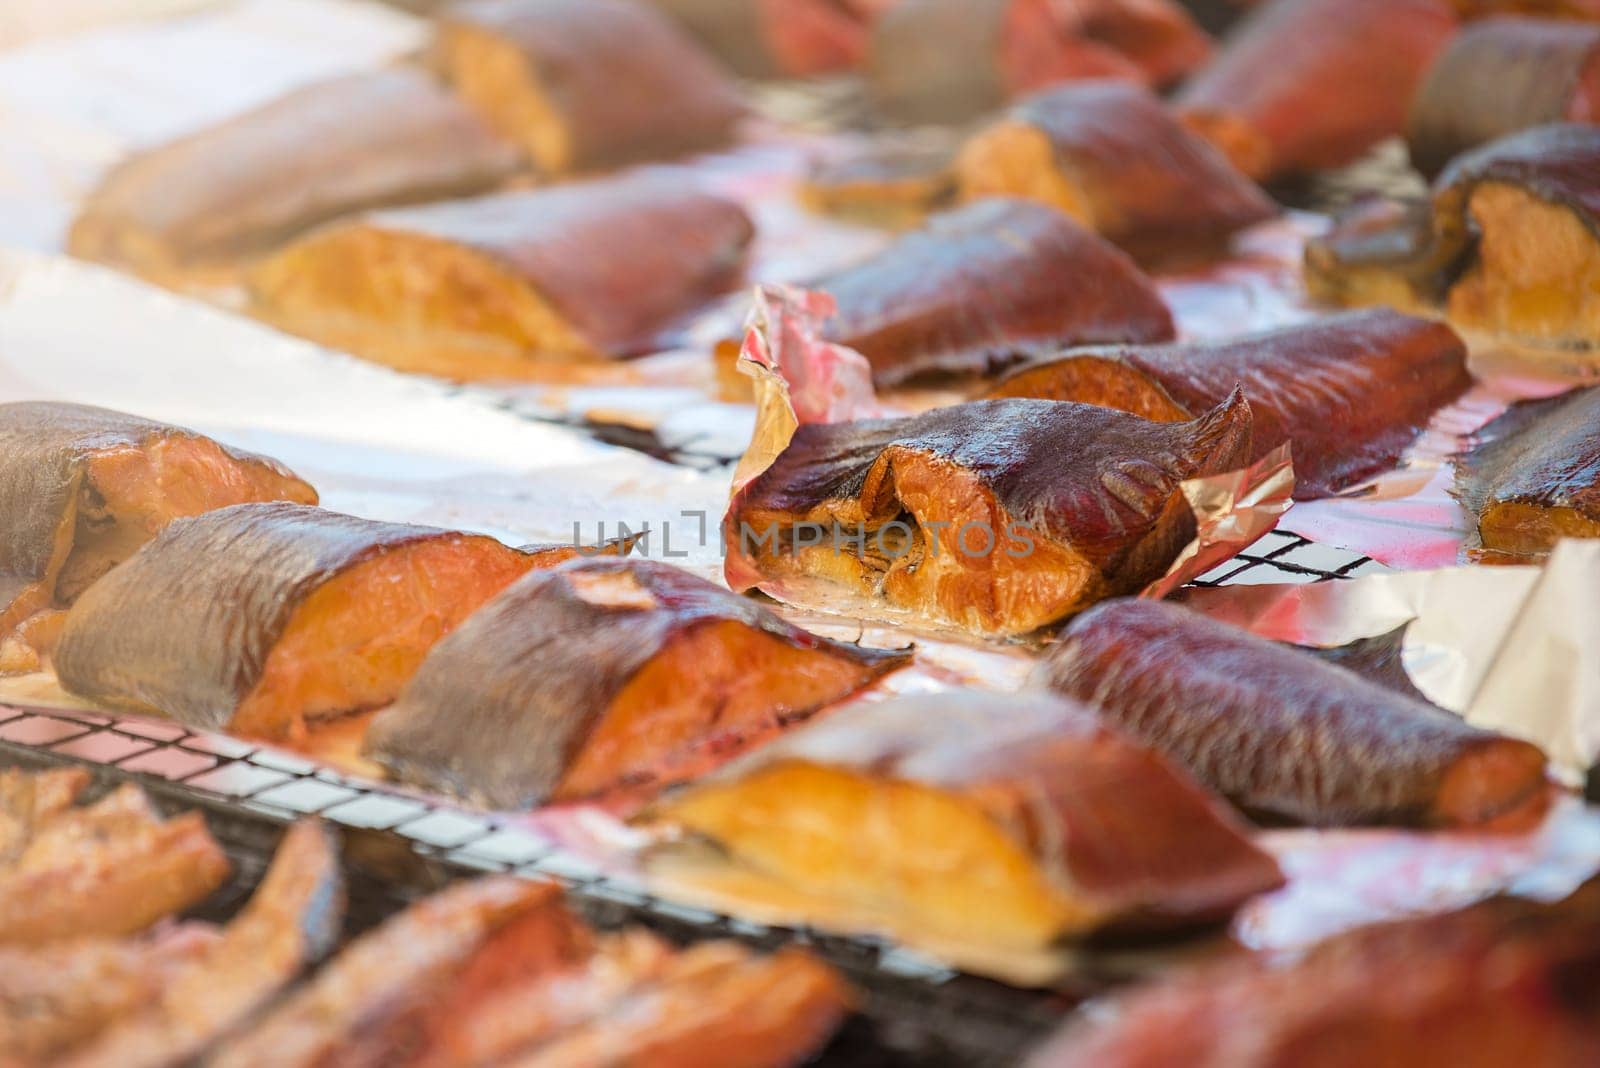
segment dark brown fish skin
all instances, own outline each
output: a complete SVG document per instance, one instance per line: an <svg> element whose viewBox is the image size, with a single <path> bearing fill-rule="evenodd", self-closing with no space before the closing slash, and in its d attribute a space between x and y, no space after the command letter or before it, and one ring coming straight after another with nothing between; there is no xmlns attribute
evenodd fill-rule
<svg viewBox="0 0 1600 1068"><path fill-rule="evenodd" d="M1100 715L1177 760L1203 782L1250 812L1320 826L1379 824L1454 826L1484 823L1546 797L1545 757L1535 746L1484 730L1335 666L1178 607L1151 601L1122 600L1102 605L1075 620L1040 669L1038 683L1094 706Z"/></svg>
<svg viewBox="0 0 1600 1068"><path fill-rule="evenodd" d="M1409 101L1432 61L1456 30L1457 19L1445 0L1285 0L1262 5L1231 31L1216 59L1182 87L1175 100L1178 111L1250 176L1260 181L1348 164L1385 138L1403 133Z"/></svg>
<svg viewBox="0 0 1600 1068"><path fill-rule="evenodd" d="M1028 1059L1027 1068L1242 1068L1339 1068L1356 1064L1436 1068L1501 1068L1509 1063L1576 1068L1600 1062L1600 1005L1596 1005L1594 975L1600 967L1600 922L1593 880L1566 900L1550 904L1509 897L1495 898L1455 911L1364 927L1328 938L1287 966L1256 956L1203 966L1133 989L1105 1014L1072 1022Z"/></svg>
<svg viewBox="0 0 1600 1068"><path fill-rule="evenodd" d="M462 246L489 258L532 287L602 356L629 356L652 349L659 334L683 313L737 287L743 280L747 251L755 235L754 224L737 203L705 192L689 177L667 171L645 172L378 213L321 231L269 261L252 278L252 295L267 318L275 318L279 289L293 286L294 255L314 256L319 243L362 228L419 235Z"/></svg>
<svg viewBox="0 0 1600 1068"><path fill-rule="evenodd" d="M1466 239L1468 205L1474 188L1486 182L1497 182L1524 189L1542 199L1567 208L1600 240L1600 134L1600 126L1583 123L1555 123L1529 129L1472 150L1452 160L1434 184L1436 231Z"/></svg>
<svg viewBox="0 0 1600 1068"><path fill-rule="evenodd" d="M1048 137L1064 180L1084 191L1092 218L1081 220L1118 246L1141 258L1156 255L1174 246L1215 244L1237 230L1277 215L1277 207L1255 183L1235 169L1214 147L1177 121L1154 94L1136 84L1113 81L1092 81L1064 85L1029 97L1015 106L999 128L1020 124ZM967 148L968 167L963 169L964 188L996 193L1026 193L986 181L973 150L985 139L982 133Z"/></svg>
<svg viewBox="0 0 1600 1068"><path fill-rule="evenodd" d="M337 945L344 922L346 891L334 833L318 820L306 819L291 826L280 842L267 873L243 910L224 928L220 938L172 976L154 1006L111 1027L93 1042L57 1063L65 1068L152 1068L191 1063L263 1009L307 969L321 962Z"/></svg>
<svg viewBox="0 0 1600 1068"><path fill-rule="evenodd" d="M870 361L877 385L894 385L927 373L977 373L1072 344L1164 341L1176 336L1172 317L1151 282L1126 255L1060 213L1034 202L996 197L932 217L925 229L907 233L877 256L809 284L834 296L839 310L822 326L826 338L860 351Z"/></svg>
<svg viewBox="0 0 1600 1068"><path fill-rule="evenodd" d="M401 67L351 75L307 86L236 118L140 154L116 166L88 198L68 240L69 252L156 276L188 267L233 263L264 252L315 225L340 215L384 206L471 194L492 188L524 166L515 147L498 137L468 108L421 71Z"/></svg>
<svg viewBox="0 0 1600 1068"><path fill-rule="evenodd" d="M1582 536L1578 527L1585 523L1600 525L1600 388L1586 387L1541 400L1518 402L1475 434L1475 444L1457 459L1454 494L1480 524L1480 539L1486 549L1535 555L1553 548L1557 535ZM1494 521L1490 510L1505 506L1528 511L1524 520L1536 521L1542 512L1552 525L1544 529L1527 522L1502 530ZM1577 525L1559 523L1549 512L1570 510Z"/></svg>
<svg viewBox="0 0 1600 1068"><path fill-rule="evenodd" d="M359 563L387 551L433 539L464 537L442 529L371 521L298 504L239 505L174 523L140 554L90 588L67 619L54 659L59 680L68 690L110 704L158 711L195 727L222 729L262 676L267 659L297 606L320 585Z"/></svg>
<svg viewBox="0 0 1600 1068"><path fill-rule="evenodd" d="M1194 532L1194 518L1179 488L1182 481L1244 467L1250 451L1251 419L1249 405L1238 392L1191 423L1158 423L1106 408L1061 402L1011 398L970 402L905 418L803 425L774 464L740 491L724 520L727 580L734 589L747 590L783 573L797 553L768 552L743 534L747 528L761 534L773 523L842 521L851 527L894 519L906 508L895 490L898 464L967 473L996 506L993 550L965 568L967 575L991 575L1051 552L1066 554L1091 568L1096 579L1078 590L1071 612L1100 597L1136 590L1161 575ZM1061 617L1020 621L991 606L980 630L993 633L1026 633ZM932 621L961 622L972 603L947 605L935 595L936 603L914 606ZM1028 551L1009 561L1000 541L1017 528L1027 531ZM882 581L910 577L900 560ZM939 517L912 515L917 528Z"/></svg>
<svg viewBox="0 0 1600 1068"><path fill-rule="evenodd" d="M451 6L438 17L438 52L447 77L506 135L522 142L545 170L560 173L590 171L719 147L729 142L745 109L736 86L685 32L650 5L613 0L473 0ZM557 120L564 126L570 149L563 159L544 158L512 116L496 116L494 97L507 86L479 86L473 77L474 54L452 45L463 32L485 35L509 44L522 53Z"/></svg>
<svg viewBox="0 0 1600 1068"><path fill-rule="evenodd" d="M1412 104L1407 134L1412 163L1427 177L1438 175L1459 154L1523 129L1554 122L1600 119L1600 25L1584 25L1562 20L1514 16L1486 19L1464 27L1434 64Z"/></svg>
<svg viewBox="0 0 1600 1068"><path fill-rule="evenodd" d="M127 414L89 406L51 402L24 402L0 405L0 618L32 586L43 608L54 599L56 579L71 550L82 495L96 492L88 480L88 464L96 454L119 448L142 448L164 438L202 439L193 431ZM281 481L285 497L314 504L317 493L275 460L223 446L222 453L234 462Z"/></svg>
<svg viewBox="0 0 1600 1068"><path fill-rule="evenodd" d="M781 619L764 606L660 562L596 557L525 578L483 607L458 631L437 645L400 699L377 717L367 735L367 753L406 781L484 801L498 808L527 808L552 800L586 742L595 734L624 686L675 639L708 624L730 621L775 638L791 648L859 665L861 686L909 661L909 653L868 649L817 637ZM584 581L612 579L627 585L653 605L599 604L585 596ZM773 709L780 721L810 714L814 709Z"/></svg>
<svg viewBox="0 0 1600 1068"><path fill-rule="evenodd" d="M1394 466L1437 410L1459 398L1471 385L1464 342L1445 324L1381 309L1343 313L1247 337L1154 346L1083 349L1015 370L1000 380L989 396L1026 396L1119 406L1150 418L1189 418L1223 401L1236 386L1243 386L1254 418L1254 460L1291 440L1298 500L1319 499ZM1175 405L1178 412L1165 416L1126 402L1093 374L1096 362L1113 362L1129 369Z"/></svg>

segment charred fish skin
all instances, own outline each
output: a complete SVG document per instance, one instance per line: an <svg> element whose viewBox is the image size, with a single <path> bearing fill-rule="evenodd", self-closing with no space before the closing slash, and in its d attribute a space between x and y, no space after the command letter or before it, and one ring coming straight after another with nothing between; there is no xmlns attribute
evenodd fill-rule
<svg viewBox="0 0 1600 1068"><path fill-rule="evenodd" d="M875 384L888 387L928 374L984 374L1024 358L1075 344L1165 341L1177 336L1171 314L1152 283L1128 256L1061 213L1038 203L1014 198L986 198L932 217L924 228L904 235L877 256L814 281L812 287L831 294L838 309L823 325L824 337L860 351L871 362Z"/></svg>
<svg viewBox="0 0 1600 1068"><path fill-rule="evenodd" d="M1457 18L1445 0L1286 0L1261 5L1228 35L1217 58L1183 86L1174 100L1180 114L1249 176L1259 181L1346 165L1384 139L1404 132L1408 104L1429 66L1457 29Z"/></svg>
<svg viewBox="0 0 1600 1068"><path fill-rule="evenodd" d="M829 589L930 622L997 637L1034 632L1106 596L1138 589L1163 573L1194 532L1194 518L1179 486L1185 480L1244 467L1252 445L1249 404L1237 391L1199 418L1185 423L1158 423L1108 408L1054 401L1011 398L970 402L906 418L802 425L776 462L737 494L724 521L727 580L738 591L759 587L805 603ZM863 544L836 552L838 529ZM822 538L801 538L799 530L823 530Z"/></svg>
<svg viewBox="0 0 1600 1068"><path fill-rule="evenodd" d="M523 165L519 152L423 71L397 67L318 82L230 120L134 156L114 167L87 199L67 241L73 255L112 264L163 282L183 282L186 272L220 272L236 267L318 224L357 211L485 191L514 175Z"/></svg>
<svg viewBox="0 0 1600 1068"><path fill-rule="evenodd" d="M0 405L0 573L0 616L7 630L29 612L69 599L104 566L115 563L156 532L166 520L210 506L253 500L283 499L311 504L317 500L316 491L275 460L230 448L187 429L97 407L53 402L20 402ZM126 536L93 552L94 535L114 531Z"/></svg>
<svg viewBox="0 0 1600 1068"><path fill-rule="evenodd" d="M1540 801L1547 795L1544 754L1534 745L1470 726L1458 718L1323 661L1169 604L1125 600L1102 605L1075 620L1040 669L1038 684L1090 704L1101 716L1176 759L1201 781L1247 811L1316 826L1395 824L1441 827L1481 824Z"/></svg>
<svg viewBox="0 0 1600 1068"><path fill-rule="evenodd" d="M401 779L506 808L525 808L630 786L668 785L681 766L725 756L851 693L908 662L909 653L868 649L820 638L786 622L761 605L656 561L591 558L531 576L506 590L436 648L396 704L378 715L367 735L367 753ZM764 658L785 668L751 693L750 664ZM743 642L752 643L747 661L724 651ZM636 692L647 677L660 689L654 696ZM629 741L635 719L643 741Z"/></svg>
<svg viewBox="0 0 1600 1068"><path fill-rule="evenodd" d="M957 164L964 196L1017 195L1037 199L1063 211L1137 257L1146 260L1182 248L1216 247L1236 231L1277 215L1276 205L1208 143L1172 117L1158 97L1138 85L1109 81L1067 84L1026 98L1003 119L967 142Z"/></svg>
<svg viewBox="0 0 1600 1068"><path fill-rule="evenodd" d="M546 175L567 175L720 147L729 142L746 108L735 85L685 32L649 3L636 4L618 0L474 0L454 5L439 16L435 55L449 82L503 134L518 142Z"/></svg>
<svg viewBox="0 0 1600 1068"><path fill-rule="evenodd" d="M1475 444L1457 459L1454 495L1475 519L1482 548L1509 554L1535 556L1549 552L1562 537L1600 537L1600 389L1589 386L1540 400L1518 402L1474 435Z"/></svg>
<svg viewBox="0 0 1600 1068"><path fill-rule="evenodd" d="M1242 383L1253 414L1253 461L1288 441L1293 443L1296 500L1310 500L1328 496L1396 465L1437 411L1456 400L1472 386L1465 343L1450 327L1435 321L1377 309L1333 314L1308 323L1220 341L1204 340L1161 345L1080 349L1016 369L998 382L990 397L1029 397L1107 405L1153 419L1184 419L1210 409Z"/></svg>
<svg viewBox="0 0 1600 1068"><path fill-rule="evenodd" d="M1046 695L1007 695L956 692L857 705L796 731L664 801L643 817L707 839L734 864L820 898L884 909L920 928L1017 948L1108 930L1152 930L1208 923L1231 914L1245 899L1283 884L1276 862L1253 845L1235 817L1168 761L1101 722L1082 705Z"/></svg>
<svg viewBox="0 0 1600 1068"><path fill-rule="evenodd" d="M272 674L273 657L302 607L333 581L387 561L406 567L409 554L438 553L440 557L460 555L466 561L455 574L464 596L483 594L474 584L507 583L533 562L490 538L410 525L382 523L293 504L252 504L223 509L171 524L150 546L93 586L68 615L54 663L62 685L71 691L110 704L156 712L204 729L245 728L271 736L291 735L308 713L294 701L296 675L290 670L282 709L269 700L263 712L282 712L285 722L238 722ZM339 651L335 638L319 643L310 623L308 658ZM390 604L381 592L369 590L372 612L388 611ZM444 618L468 605L450 602L431 606ZM347 608L358 614L366 609L359 595Z"/></svg>

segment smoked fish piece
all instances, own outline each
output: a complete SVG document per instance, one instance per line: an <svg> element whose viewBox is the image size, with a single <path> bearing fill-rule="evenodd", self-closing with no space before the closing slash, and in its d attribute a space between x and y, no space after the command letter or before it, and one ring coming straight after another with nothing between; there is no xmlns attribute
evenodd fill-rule
<svg viewBox="0 0 1600 1068"><path fill-rule="evenodd" d="M1117 78L1164 88L1204 64L1211 54L1211 41L1182 5L1166 0L1091 0L1063 5L1044 0L900 0L885 11L876 24L870 47L869 81L879 107L893 117L907 122L948 123L972 119L1027 93L1062 82L1090 78Z"/></svg>
<svg viewBox="0 0 1600 1068"><path fill-rule="evenodd" d="M306 983L302 984L252 1025L223 1044L206 1062L213 1068L318 1066L338 1064L343 1068L400 1066L428 1045L433 1032L450 1027L455 1017L495 990L588 957L593 936L562 904L560 889L552 884L505 877L488 877L455 885L419 902L356 939Z"/></svg>
<svg viewBox="0 0 1600 1068"><path fill-rule="evenodd" d="M1180 115L1253 179L1261 181L1350 164L1384 139L1404 133L1409 104L1432 62L1457 30L1457 18L1446 0L1272 0L1253 11L1228 35L1217 58L1183 86L1174 101Z"/></svg>
<svg viewBox="0 0 1600 1068"><path fill-rule="evenodd" d="M1027 98L964 144L956 165L962 197L1022 196L1053 206L1135 256L1147 260L1176 249L1221 246L1233 232L1276 215L1277 209L1268 197L1209 144L1172 117L1158 97L1135 83L1101 80L1070 83Z"/></svg>
<svg viewBox="0 0 1600 1068"><path fill-rule="evenodd" d="M1426 177L1433 178L1461 153L1527 128L1563 121L1600 121L1600 24L1579 25L1565 20L1511 16L1487 19L1464 27L1434 63L1411 106L1407 132L1411 161Z"/></svg>
<svg viewBox="0 0 1600 1068"><path fill-rule="evenodd" d="M1339 313L1302 324L1238 338L1181 342L1166 345L1087 348L1021 367L999 380L990 397L1031 397L1104 405L1156 420L1183 420L1207 411L1241 384L1253 415L1253 461L1288 441L1293 443L1296 499L1322 498L1395 465L1438 409L1454 401L1471 386L1464 343L1447 325L1382 309Z"/></svg>
<svg viewBox="0 0 1600 1068"><path fill-rule="evenodd" d="M92 1042L55 1063L61 1068L149 1068L190 1063L263 1009L305 971L325 958L337 946L344 920L345 888L337 845L329 828L309 818L292 825L281 841L265 876L246 906L195 959L175 971L154 1005L113 1025Z"/></svg>
<svg viewBox="0 0 1600 1068"><path fill-rule="evenodd" d="M848 1006L843 985L833 971L798 949L760 958L733 943L707 943L679 953L642 930L597 936L567 909L557 886L502 877L490 877L457 885L419 903L357 940L315 977L208 1060L214 1068L283 1068L335 1064L345 1068L426 1068L534 1064L692 1064L787 1065L801 1062L830 1036Z"/></svg>
<svg viewBox="0 0 1600 1068"><path fill-rule="evenodd" d="M1535 556L1549 552L1560 538L1600 538L1600 389L1589 386L1541 400L1519 402L1477 432L1474 445L1457 460L1455 495L1476 520L1482 548L1508 554Z"/></svg>
<svg viewBox="0 0 1600 1068"><path fill-rule="evenodd" d="M404 781L473 798L496 808L524 808L551 802L575 801L623 789L657 789L687 778L848 696L909 661L910 653L868 649L817 637L782 620L768 609L679 569L652 560L598 559L575 561L524 579L491 602L435 649L395 704L378 715L368 732L366 753Z"/></svg>
<svg viewBox="0 0 1600 1068"><path fill-rule="evenodd" d="M1448 247L1473 245L1464 273L1450 287L1446 308L1452 322L1465 329L1491 332L1545 346L1584 349L1600 348L1600 124L1564 123L1536 127L1483 146L1455 159L1440 176L1434 187L1435 240Z"/></svg>
<svg viewBox="0 0 1600 1068"><path fill-rule="evenodd" d="M1383 302L1443 310L1458 328L1538 350L1591 351L1600 346L1600 125L1568 122L1538 126L1504 137L1457 156L1434 181L1429 205L1365 205L1337 223L1328 236L1308 242L1305 267L1309 291L1321 299L1347 304ZM1573 34L1585 33L1589 27L1572 25Z"/></svg>
<svg viewBox="0 0 1600 1068"><path fill-rule="evenodd" d="M865 61L872 22L878 11L897 0L651 0L654 6L673 19L725 65L742 76L753 78L795 78L857 68Z"/></svg>
<svg viewBox="0 0 1600 1068"><path fill-rule="evenodd" d="M1359 199L1334 217L1328 231L1306 242L1303 277L1309 296L1321 303L1346 307L1389 306L1405 313L1434 314L1451 281L1459 274L1471 249L1464 243L1438 241L1434 231L1434 211L1430 198L1368 196Z"/></svg>
<svg viewBox="0 0 1600 1068"><path fill-rule="evenodd" d="M1317 826L1397 824L1427 827L1469 827L1542 806L1549 799L1544 754L1532 744L1470 726L1459 718L1322 660L1173 605L1143 600L1122 600L1100 606L1075 620L1040 669L1039 680L1051 690L1094 706L1101 717L1164 753L1247 812Z"/></svg>
<svg viewBox="0 0 1600 1068"><path fill-rule="evenodd" d="M89 785L90 777L86 768L68 767L36 772L19 769L0 770L0 867L9 862L26 847L38 830L58 815L70 809Z"/></svg>
<svg viewBox="0 0 1600 1068"><path fill-rule="evenodd" d="M1499 1068L1510 1063L1575 1068L1600 1059L1600 1010L1592 977L1600 962L1600 932L1590 884L1566 901L1548 904L1510 898L1493 899L1455 911L1361 928L1331 937L1286 966L1254 957L1201 966L1131 991L1097 1016L1072 1022L1028 1059L1027 1068L1336 1068L1349 1065L1404 1065L1408 1068Z"/></svg>
<svg viewBox="0 0 1600 1068"><path fill-rule="evenodd" d="M754 226L738 204L703 192L691 177L661 170L376 214L325 229L282 251L252 273L250 284L254 312L283 329L391 366L456 379L525 378L551 363L593 361L647 351L673 319L740 285Z"/></svg>
<svg viewBox="0 0 1600 1068"><path fill-rule="evenodd" d="M886 926L897 937L921 941L953 939L1002 951L1042 950L1060 940L1109 930L1164 929L1222 920L1248 898L1283 884L1274 859L1251 843L1236 817L1164 758L1099 721L1089 709L1051 696L961 692L857 705L810 724L664 801L643 818L709 844L718 858L703 863L729 866L816 902L817 910L855 918L843 925Z"/></svg>
<svg viewBox="0 0 1600 1068"><path fill-rule="evenodd" d="M1179 486L1184 480L1240 469L1252 452L1249 404L1237 392L1191 422L1154 422L1110 408L1016 397L968 402L909 417L801 425L777 460L736 495L724 520L725 578L736 592L757 588L793 603L866 611L991 636L1023 635L1052 624L1106 597L1136 591L1163 574L1195 533L1195 518Z"/></svg>
<svg viewBox="0 0 1600 1068"><path fill-rule="evenodd" d="M229 120L137 154L112 168L85 202L67 240L71 254L116 266L166 284L228 280L249 262L315 226L339 216L381 207L484 192L524 168L519 151L423 70L397 67L345 76L307 86Z"/></svg>
<svg viewBox="0 0 1600 1068"><path fill-rule="evenodd" d="M837 159L823 161L813 167L796 191L799 198L812 211L873 225L901 228L919 225L929 213L948 207L956 197L957 184L952 168L957 146L952 137L921 132L903 137L879 137L873 143Z"/></svg>
<svg viewBox="0 0 1600 1068"><path fill-rule="evenodd" d="M437 19L436 59L449 81L495 128L518 144L546 175L566 175L720 147L733 139L734 127L745 111L737 86L683 30L649 4L618 0L470 0L450 6Z"/></svg>
<svg viewBox="0 0 1600 1068"><path fill-rule="evenodd" d="M790 946L764 958L729 940L697 944L670 958L656 979L637 988L588 1023L505 1061L506 1068L587 1068L598 1063L676 1066L727 1064L750 1068L787 1068L807 1063L827 1043L848 1011L848 994L836 972L806 952Z"/></svg>
<svg viewBox="0 0 1600 1068"><path fill-rule="evenodd" d="M284 500L315 504L316 490L272 459L233 449L186 429L96 407L54 402L23 402L0 405L0 639L38 612L70 604L89 586L175 519L242 502Z"/></svg>
<svg viewBox="0 0 1600 1068"><path fill-rule="evenodd" d="M54 1063L75 1046L83 1045L114 1023L155 1003L165 985L212 944L219 935L208 924L185 923L142 939L72 939L42 947L0 948L0 1062L11 1068Z"/></svg>
<svg viewBox="0 0 1600 1068"><path fill-rule="evenodd" d="M924 228L904 234L879 254L809 283L833 297L838 309L823 325L823 337L861 352L871 362L875 384L888 387L928 373L979 374L1074 344L1163 342L1176 336L1173 320L1154 285L1125 254L1059 212L1028 200L992 197L932 217Z"/></svg>
<svg viewBox="0 0 1600 1068"><path fill-rule="evenodd" d="M37 946L64 939L133 934L204 899L220 886L230 872L229 862L198 811L162 821L138 786L126 784L91 805L65 809L38 826L20 849L0 868L0 946Z"/></svg>
<svg viewBox="0 0 1600 1068"><path fill-rule="evenodd" d="M70 611L54 660L58 678L67 690L110 705L166 715L192 726L278 740L299 740L313 721L383 706L393 699L432 645L496 593L542 561L487 536L367 520L300 505L256 504L224 509L172 524L148 547L93 587Z"/></svg>

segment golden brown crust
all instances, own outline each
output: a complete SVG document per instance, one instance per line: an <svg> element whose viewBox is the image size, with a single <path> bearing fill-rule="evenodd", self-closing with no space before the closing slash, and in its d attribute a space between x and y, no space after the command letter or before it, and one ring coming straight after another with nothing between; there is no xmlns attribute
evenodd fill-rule
<svg viewBox="0 0 1600 1068"><path fill-rule="evenodd" d="M86 201L68 239L69 252L170 283L219 277L318 224L342 215L379 207L477 193L501 183L521 166L519 153L424 72L402 67L350 75L302 88L243 115L130 158L113 169Z"/></svg>
<svg viewBox="0 0 1600 1068"><path fill-rule="evenodd" d="M673 320L739 284L754 229L738 204L703 192L691 178L677 173L643 173L379 214L327 229L288 248L253 272L251 290L254 311L282 328L393 366L459 379L526 378L553 362L579 362L651 351Z"/></svg>
<svg viewBox="0 0 1600 1068"><path fill-rule="evenodd" d="M886 918L902 935L919 931L1021 950L1111 927L1163 927L1216 921L1254 894L1280 886L1283 877L1270 857L1250 844L1233 816L1164 760L1102 724L1084 706L1037 695L999 697L971 692L853 706L798 731L664 802L650 817L705 839L730 863L804 895Z"/></svg>

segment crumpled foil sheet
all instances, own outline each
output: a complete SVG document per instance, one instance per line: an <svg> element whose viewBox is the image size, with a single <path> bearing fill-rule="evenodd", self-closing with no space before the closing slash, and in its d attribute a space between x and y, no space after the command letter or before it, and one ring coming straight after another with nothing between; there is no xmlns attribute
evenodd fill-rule
<svg viewBox="0 0 1600 1068"><path fill-rule="evenodd" d="M1192 607L1271 639L1330 648L1404 628L1400 659L1414 685L1432 702L1463 715L1469 722L1525 738L1543 747L1566 782L1578 783L1600 756L1600 678L1592 661L1600 642L1600 541L1562 541L1543 566L1469 566L1385 574L1327 584L1238 586L1186 590L1182 598Z"/></svg>

